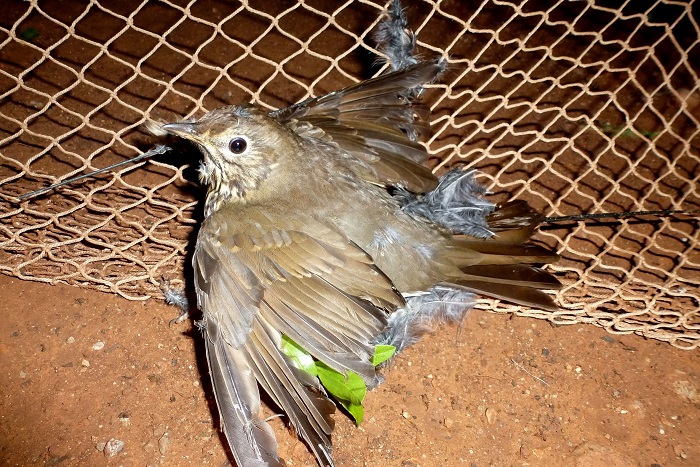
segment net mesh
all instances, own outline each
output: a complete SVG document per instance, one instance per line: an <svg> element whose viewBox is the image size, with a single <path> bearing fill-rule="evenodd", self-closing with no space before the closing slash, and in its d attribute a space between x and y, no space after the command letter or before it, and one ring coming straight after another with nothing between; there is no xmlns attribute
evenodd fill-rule
<svg viewBox="0 0 700 467"><path fill-rule="evenodd" d="M0 29L0 271L24 279L88 286L137 300L161 295L161 279L179 286L200 212L201 188L193 182L192 155L177 151L56 190L20 203L16 196L78 174L129 158L155 143L140 127L147 118L168 121L194 116L222 105L252 101L270 110L326 93L378 73L372 36L385 5L374 1L289 0L237 2L212 1L4 1ZM432 136L427 143L436 172L458 165L478 169L497 202L520 197L550 216L627 210L700 209L700 142L700 34L697 3L668 0L590 1L417 1L404 2L423 57L445 56L450 66L440 83L430 86L424 97L432 109ZM700 255L697 219L679 216L652 221L633 219L584 225L576 222L544 226L537 238L560 252L563 259L553 267L566 283L558 298L562 310L552 314L485 300L478 307L550 320L555 323L594 323L616 333L636 333L690 349L700 345Z"/></svg>

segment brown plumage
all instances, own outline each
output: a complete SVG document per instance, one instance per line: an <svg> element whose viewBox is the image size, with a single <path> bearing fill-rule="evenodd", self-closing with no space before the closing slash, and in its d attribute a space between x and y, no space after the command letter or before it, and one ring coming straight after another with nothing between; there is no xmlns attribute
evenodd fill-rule
<svg viewBox="0 0 700 467"><path fill-rule="evenodd" d="M166 124L162 129L194 142L205 156L199 173L209 188L193 261L198 304L202 311L208 359L223 428L239 466L282 465L273 434L260 414L259 386L270 395L314 453L319 463L332 465L331 442L333 403L326 397L317 380L295 368L279 349L283 334L338 372L355 371L369 384L375 383L376 371L370 360L378 336L385 331L388 315L405 305L404 294L429 290L436 286L479 292L524 305L555 309L552 300L539 289L554 289L560 285L551 275L531 265L554 261L557 256L528 242L540 219L525 203L511 203L500 210L486 209L481 220L493 235L485 239L452 232L446 225L413 212L388 190L401 187L415 203L438 190L440 181L420 163L428 156L422 146L407 136L427 129L408 100L408 90L433 80L443 68L438 61L425 62L268 115L255 107L225 107L212 111L196 122Z"/></svg>

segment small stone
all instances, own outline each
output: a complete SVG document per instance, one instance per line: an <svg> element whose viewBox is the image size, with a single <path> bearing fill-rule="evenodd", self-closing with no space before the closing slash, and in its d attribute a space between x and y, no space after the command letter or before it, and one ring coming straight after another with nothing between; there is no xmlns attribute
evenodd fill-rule
<svg viewBox="0 0 700 467"><path fill-rule="evenodd" d="M521 457L526 458L528 458L531 454L531 450L524 444L523 443L520 447L520 453Z"/></svg>
<svg viewBox="0 0 700 467"><path fill-rule="evenodd" d="M103 452L105 448L106 444L105 442L98 442L96 445L96 449L101 452Z"/></svg>
<svg viewBox="0 0 700 467"><path fill-rule="evenodd" d="M105 345L106 344L102 341L99 341L92 345L92 350L94 351L98 351L103 349Z"/></svg>
<svg viewBox="0 0 700 467"><path fill-rule="evenodd" d="M408 419L410 416L410 414L405 410L403 410L401 414L403 418Z"/></svg>
<svg viewBox="0 0 700 467"><path fill-rule="evenodd" d="M161 456L165 456L169 448L171 443L169 435L170 434L166 431L160 438L158 442L158 448L161 455Z"/></svg>
<svg viewBox="0 0 700 467"><path fill-rule="evenodd" d="M453 420L449 418L445 418L444 421L444 426L449 429L450 428L454 425L454 421Z"/></svg>
<svg viewBox="0 0 700 467"><path fill-rule="evenodd" d="M687 455L684 451L681 446L677 445L675 445L673 446L674 454L678 457L679 457L683 459L687 459L688 456Z"/></svg>
<svg viewBox="0 0 700 467"><path fill-rule="evenodd" d="M162 437L167 431L168 427L162 424L153 429L153 436L158 439Z"/></svg>
<svg viewBox="0 0 700 467"><path fill-rule="evenodd" d="M67 343L69 344L73 344L75 342L75 338L73 336L69 336L66 340Z"/></svg>
<svg viewBox="0 0 700 467"><path fill-rule="evenodd" d="M104 447L104 452L105 456L109 457L113 457L124 449L124 441L112 438L108 441Z"/></svg>
<svg viewBox="0 0 700 467"><path fill-rule="evenodd" d="M485 415L487 422L489 425L493 425L495 421L495 410L491 408L487 408L485 411Z"/></svg>
<svg viewBox="0 0 700 467"><path fill-rule="evenodd" d="M81 365L84 367L89 367L90 365L89 361L87 359L83 359L81 362Z"/></svg>

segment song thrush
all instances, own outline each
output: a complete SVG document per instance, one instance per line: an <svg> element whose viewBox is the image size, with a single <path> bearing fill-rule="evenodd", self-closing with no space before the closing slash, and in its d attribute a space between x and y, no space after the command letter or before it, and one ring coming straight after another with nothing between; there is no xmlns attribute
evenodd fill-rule
<svg viewBox="0 0 700 467"><path fill-rule="evenodd" d="M433 59L270 114L252 106L230 106L213 110L194 122L165 124L162 130L194 142L202 152L201 180L208 185L205 213L194 251L195 284L211 375L224 431L239 466L282 465L272 430L260 414L260 386L284 412L321 464L332 465L330 437L335 407L316 378L297 368L281 349L283 337L291 339L319 361L340 372L354 371L371 386L377 381L376 369L370 361L376 343L387 339L400 348L421 332L415 315L429 316L456 295L466 303L474 291L528 306L555 309L552 299L539 289L554 289L561 285L553 276L532 265L555 261L556 255L528 242L540 219L525 203L514 202L498 209L483 199L472 174L453 170L439 180L422 164L428 153L412 136L427 129L419 107L410 104L410 90L434 80L444 66Z"/></svg>

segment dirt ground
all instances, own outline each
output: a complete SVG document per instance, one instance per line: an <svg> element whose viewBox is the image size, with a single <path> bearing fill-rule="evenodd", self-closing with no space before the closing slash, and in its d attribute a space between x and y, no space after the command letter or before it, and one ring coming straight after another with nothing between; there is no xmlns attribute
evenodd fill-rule
<svg viewBox="0 0 700 467"><path fill-rule="evenodd" d="M358 429L343 413L336 413L335 458L339 466L604 466L700 466L700 357L697 351L681 351L666 344L632 335L612 335L591 325L553 326L547 322L475 311L460 326L445 327L396 358L382 385L367 395L365 421ZM218 428L215 403L206 371L201 340L191 323L168 325L178 311L157 301L133 302L107 294L69 286L32 283L0 275L0 292L5 316L0 323L0 385L0 465L120 465L135 466L224 465L231 459ZM280 444L280 453L290 466L314 466L312 455L278 417L271 420ZM108 455L119 442L124 448L112 456Z"/></svg>

